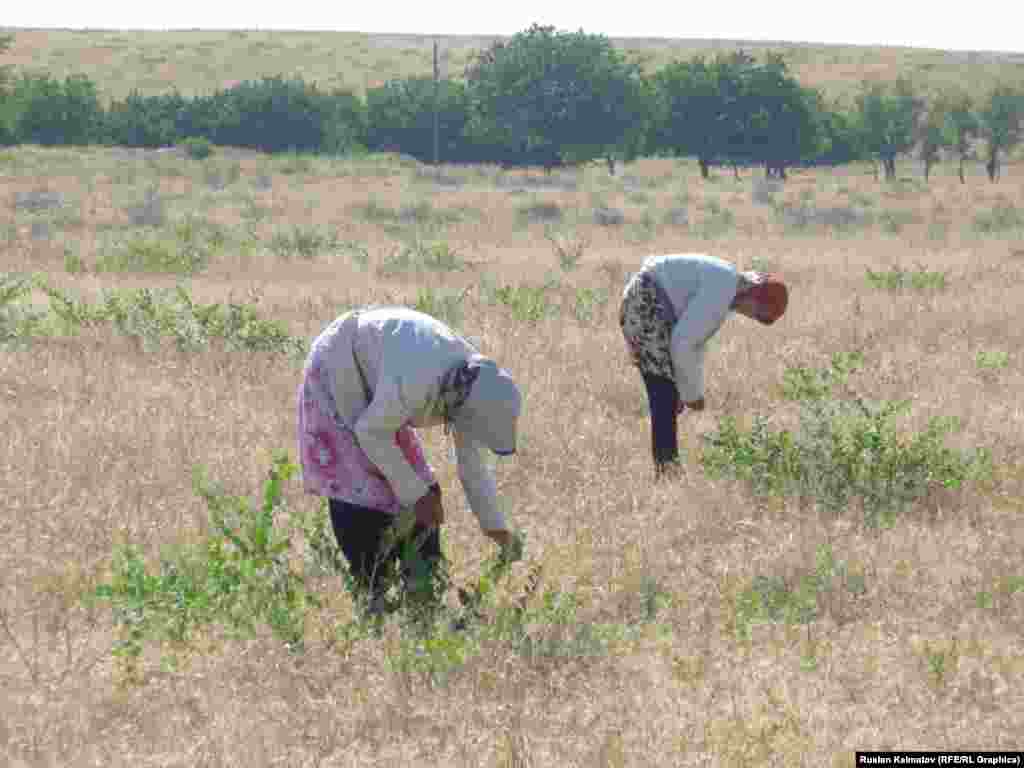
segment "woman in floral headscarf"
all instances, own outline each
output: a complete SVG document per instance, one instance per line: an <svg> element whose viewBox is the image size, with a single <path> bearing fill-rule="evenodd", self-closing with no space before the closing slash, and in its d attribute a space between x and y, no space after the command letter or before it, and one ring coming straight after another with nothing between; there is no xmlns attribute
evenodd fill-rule
<svg viewBox="0 0 1024 768"><path fill-rule="evenodd" d="M673 254L646 258L640 271L631 278L624 291L620 315L620 324L634 363L639 369L647 390L652 430L652 451L656 472L659 476L678 459L677 415L686 409L704 410L703 363L706 343L719 329L731 310L770 326L784 314L788 301L788 289L777 275L751 271L743 273L724 260L701 254Z"/></svg>
<svg viewBox="0 0 1024 768"><path fill-rule="evenodd" d="M440 488L426 459L414 427L443 425L452 432L461 485L485 535L504 547L512 543L511 532L497 503L495 480L483 462L483 448L502 456L514 453L521 395L511 376L437 319L404 307L372 307L343 314L313 341L298 394L298 440L304 486L309 493L327 497L334 531L357 586L377 609L390 582L389 572L399 565L398 547L388 545L401 509L414 510L415 520L411 539L429 570L442 558L439 530L444 518Z"/></svg>

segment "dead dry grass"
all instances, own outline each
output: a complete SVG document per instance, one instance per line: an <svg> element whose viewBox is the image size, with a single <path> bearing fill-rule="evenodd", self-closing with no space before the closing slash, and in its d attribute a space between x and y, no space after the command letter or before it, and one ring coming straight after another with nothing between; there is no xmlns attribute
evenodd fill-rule
<svg viewBox="0 0 1024 768"><path fill-rule="evenodd" d="M435 685L388 665L403 643L396 624L379 639L330 640L331 623L352 615L338 578L322 578L317 589L329 605L308 628L306 652L294 656L268 633L240 641L209 632L177 670L162 667L158 651L145 657L143 683L125 687L109 651L114 638L109 612L82 603L80 595L105 577L116 544L130 539L154 559L162 548L195 538L206 523L206 510L190 488L191 468L202 463L235 494L256 493L274 448L294 449L293 398L300 371L284 358L221 350L149 352L104 328L0 350L0 470L3 480L0 567L0 754L5 765L257 766L442 765L447 766L852 765L854 749L1019 748L1024 726L1024 592L1005 589L1008 578L1024 576L1024 433L1020 231L983 235L973 228L974 215L1002 200L1024 207L1024 175L1013 166L998 186L957 183L952 169L941 169L930 185L880 186L862 168L799 174L768 205L754 202L751 176L703 183L690 165L644 160L614 178L597 169L551 178L479 168L447 169L460 183L435 184L415 165L379 158L309 161L303 171L252 153L235 158L237 178L212 191L203 164L179 157L21 148L0 153L0 271L37 271L76 296L98 297L103 287L174 286L175 275L94 272L108 233L136 234L126 211L154 187L167 208L161 237L188 214L224 228L226 243L188 283L197 301L248 301L308 339L347 306L374 301L415 302L421 287L463 293L461 329L515 373L526 393L522 451L499 467L499 485L516 524L528 532L527 562L516 566L512 584L522 584L528 565L542 564L545 583L577 592L582 622L614 622L638 629L600 653L537 659L492 642ZM699 439L723 415L790 412L779 387L788 365L820 366L834 353L860 349L867 359L856 385L873 398L913 398L908 428L945 414L964 421L956 445L991 448L997 472L990 486L932 499L888 529L868 530L853 516L833 520L795 502L756 503L741 486L707 478L698 465ZM709 409L681 424L687 472L672 484L651 485L646 411L640 379L627 364L615 317L622 284L647 253L693 250L780 270L793 285L790 312L769 331L734 317L714 340L707 367ZM754 625L748 641L736 636L736 599L756 575L796 579L826 546L863 578L863 592L831 596L821 617L806 626ZM424 434L450 502L446 544L458 579L472 578L488 549L466 508L441 434ZM549 293L564 309L532 321L486 302L485 278L496 285L557 285ZM460 270L377 273L394 249L416 242L445 242L469 264ZM865 272L918 266L949 275L945 290L889 292L869 285ZM784 205L873 211L873 218L846 229L818 223L794 228L779 214ZM336 235L336 243L306 257L273 252L273 233L296 226ZM551 229L589 242L578 265L564 273L549 240ZM17 206L18 193L58 192L79 220ZM566 309L582 287L607 295L586 321ZM642 594L654 583L664 600L654 622L639 622ZM917 214L893 233L878 214L906 209ZM623 211L621 223L600 224L592 214L599 204ZM531 218L538 205L558 206L557 224ZM978 352L1006 352L1005 364L981 368ZM294 482L285 491L291 506L311 505ZM683 206L688 225L666 223L664 212ZM31 237L33 221L50 222L48 238ZM85 272L67 273L67 253L79 257Z"/></svg>

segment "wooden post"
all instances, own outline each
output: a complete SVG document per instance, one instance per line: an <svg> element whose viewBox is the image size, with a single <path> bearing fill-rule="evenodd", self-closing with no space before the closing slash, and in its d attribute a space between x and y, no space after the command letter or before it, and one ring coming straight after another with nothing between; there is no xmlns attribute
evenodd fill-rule
<svg viewBox="0 0 1024 768"><path fill-rule="evenodd" d="M435 36L433 50L434 101L433 118L433 163L436 168L439 164L439 78L438 40Z"/></svg>

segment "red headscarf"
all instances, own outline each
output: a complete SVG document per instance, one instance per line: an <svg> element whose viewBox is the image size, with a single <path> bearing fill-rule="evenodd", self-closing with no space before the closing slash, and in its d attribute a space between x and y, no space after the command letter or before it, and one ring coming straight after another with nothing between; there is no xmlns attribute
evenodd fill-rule
<svg viewBox="0 0 1024 768"><path fill-rule="evenodd" d="M788 303L788 289L779 275L771 273L745 272L741 274L741 287L738 295L750 296L759 307L757 320L768 325L772 324L780 318L785 313Z"/></svg>

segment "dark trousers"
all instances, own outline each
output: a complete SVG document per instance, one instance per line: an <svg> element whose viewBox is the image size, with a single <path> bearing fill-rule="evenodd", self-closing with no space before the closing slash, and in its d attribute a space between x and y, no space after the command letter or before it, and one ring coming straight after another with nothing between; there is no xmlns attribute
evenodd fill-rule
<svg viewBox="0 0 1024 768"><path fill-rule="evenodd" d="M652 452L656 474L661 474L678 460L677 419L677 412L679 401L679 394L675 384L670 378L644 373L643 378L647 392L651 420Z"/></svg>
<svg viewBox="0 0 1024 768"><path fill-rule="evenodd" d="M370 598L383 596L397 576L403 589L425 589L432 591L438 563L443 559L439 528L428 529L416 523L408 539L388 546L389 531L395 519L377 510L329 498L329 510L333 529L340 548L348 562L353 579L358 590L368 593Z"/></svg>

